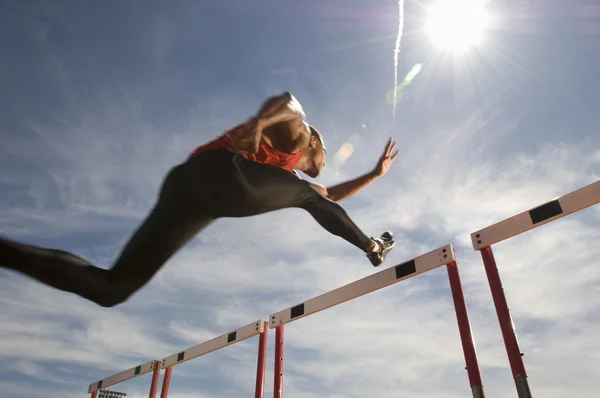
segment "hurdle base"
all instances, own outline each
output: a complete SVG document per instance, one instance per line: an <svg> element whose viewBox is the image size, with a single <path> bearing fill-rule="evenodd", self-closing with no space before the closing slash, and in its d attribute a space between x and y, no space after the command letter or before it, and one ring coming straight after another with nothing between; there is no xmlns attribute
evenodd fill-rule
<svg viewBox="0 0 600 398"><path fill-rule="evenodd" d="M484 389L483 391L483 386L472 386L472 394L473 398L485 398Z"/></svg>
<svg viewBox="0 0 600 398"><path fill-rule="evenodd" d="M515 384L517 389L518 395L519 398L530 398L532 397L527 378L526 376L519 376L515 377Z"/></svg>

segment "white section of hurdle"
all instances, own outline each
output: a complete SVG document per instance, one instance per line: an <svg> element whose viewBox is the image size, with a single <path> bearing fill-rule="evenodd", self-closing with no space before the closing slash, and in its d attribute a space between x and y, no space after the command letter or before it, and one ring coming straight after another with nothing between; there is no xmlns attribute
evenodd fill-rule
<svg viewBox="0 0 600 398"><path fill-rule="evenodd" d="M260 334L264 331L265 325L265 320L259 320L257 321L198 345L189 348L181 352L169 356L163 359L162 363L162 367L165 368L177 365L200 356L202 356L222 348L239 342Z"/></svg>
<svg viewBox="0 0 600 398"><path fill-rule="evenodd" d="M88 394L93 392L137 377L154 371L156 365L161 362L157 360L152 360L141 365L134 367L111 376L93 383L89 385Z"/></svg>
<svg viewBox="0 0 600 398"><path fill-rule="evenodd" d="M558 198L494 224L471 234L472 243L474 250L479 250L528 231L586 208L600 203L600 181L597 181L584 187L564 195Z"/></svg>
<svg viewBox="0 0 600 398"><path fill-rule="evenodd" d="M383 270L379 272L333 290L294 306L270 315L269 327L274 328L296 320L375 291L436 268L456 261L453 245L449 244L398 265Z"/></svg>

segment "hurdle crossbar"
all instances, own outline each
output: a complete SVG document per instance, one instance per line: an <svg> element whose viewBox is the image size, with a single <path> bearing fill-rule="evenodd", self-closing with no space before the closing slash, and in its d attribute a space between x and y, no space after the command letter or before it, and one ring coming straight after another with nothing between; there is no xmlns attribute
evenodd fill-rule
<svg viewBox="0 0 600 398"><path fill-rule="evenodd" d="M323 294L294 306L270 315L270 329L302 318L386 287L449 263L456 260L454 250L450 244L406 262L384 270Z"/></svg>
<svg viewBox="0 0 600 398"><path fill-rule="evenodd" d="M581 188L482 229L471 234L472 245L475 250L480 252L485 269L500 327L508 357L509 363L519 398L532 398L528 382L522 353L517 338L515 325L512 319L492 248L493 245L574 213L600 203L600 180Z"/></svg>
<svg viewBox="0 0 600 398"><path fill-rule="evenodd" d="M283 379L284 325L298 320L326 309L379 290L386 287L416 276L444 265L447 267L463 347L473 398L484 398L484 393L474 343L456 261L453 245L449 244L400 264L386 269L303 302L270 315L269 328L276 329L274 380L274 398L283 398Z"/></svg>
<svg viewBox="0 0 600 398"><path fill-rule="evenodd" d="M260 334L258 349L258 354L256 378L255 398L262 398L264 395L264 379L266 367L266 361L267 337L268 329L264 320L259 320L200 344L196 345L178 353L165 357L162 361L162 367L165 368L165 374L163 380L163 385L160 398L167 398L173 366L175 366L215 351L240 342Z"/></svg>
<svg viewBox="0 0 600 398"><path fill-rule="evenodd" d="M157 370L160 371L160 360L152 360L145 363L121 372L90 384L89 386L88 393L94 393L102 389L140 376Z"/></svg>
<svg viewBox="0 0 600 398"><path fill-rule="evenodd" d="M474 250L480 250L553 221L600 203L600 180L548 202L525 211L475 232L471 234L472 243Z"/></svg>
<svg viewBox="0 0 600 398"><path fill-rule="evenodd" d="M259 320L230 332L217 337L213 339L189 348L185 350L167 357L162 360L162 367L166 368L181 364L192 359L202 356L225 347L242 341L257 335L263 332L265 327L265 320Z"/></svg>

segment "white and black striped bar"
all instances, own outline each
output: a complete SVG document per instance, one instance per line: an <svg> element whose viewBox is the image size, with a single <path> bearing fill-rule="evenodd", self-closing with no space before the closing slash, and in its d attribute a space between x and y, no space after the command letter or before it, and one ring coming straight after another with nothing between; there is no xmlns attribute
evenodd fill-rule
<svg viewBox="0 0 600 398"><path fill-rule="evenodd" d="M471 236L473 248L479 250L528 231L586 208L600 203L600 180L546 203L516 215L480 230L472 233Z"/></svg>
<svg viewBox="0 0 600 398"><path fill-rule="evenodd" d="M220 336L208 341L187 349L184 351L174 354L163 359L162 364L162 368L167 368L207 354L214 351L250 338L263 332L265 327L265 320L260 320L233 331Z"/></svg>
<svg viewBox="0 0 600 398"><path fill-rule="evenodd" d="M153 360L137 366L114 375L90 384L88 391L90 393L92 393L99 390L137 377L148 373L153 372L157 365L161 362L157 360Z"/></svg>
<svg viewBox="0 0 600 398"><path fill-rule="evenodd" d="M412 277L450 263L456 261L454 250L451 243L435 250L398 265L383 270L379 272L326 293L294 306L273 314L270 317L269 328L275 328L334 306L367 294Z"/></svg>

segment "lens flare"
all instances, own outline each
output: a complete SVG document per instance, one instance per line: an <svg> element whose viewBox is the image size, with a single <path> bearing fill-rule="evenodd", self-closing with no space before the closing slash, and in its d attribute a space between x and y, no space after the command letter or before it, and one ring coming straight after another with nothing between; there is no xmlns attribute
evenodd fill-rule
<svg viewBox="0 0 600 398"><path fill-rule="evenodd" d="M388 103L396 104L402 101L403 95L404 90L410 85L422 69L422 64L420 63L415 64L403 79L394 89L389 91L387 95L387 99Z"/></svg>
<svg viewBox="0 0 600 398"><path fill-rule="evenodd" d="M354 151L353 145L350 143L346 142L341 146L335 154L334 157L336 161L339 165L343 164L352 154Z"/></svg>

